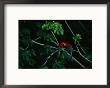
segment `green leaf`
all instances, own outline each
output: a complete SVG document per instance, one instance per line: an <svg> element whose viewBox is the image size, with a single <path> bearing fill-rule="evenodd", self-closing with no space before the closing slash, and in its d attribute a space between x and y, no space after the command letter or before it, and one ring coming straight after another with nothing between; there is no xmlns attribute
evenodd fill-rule
<svg viewBox="0 0 110 88"><path fill-rule="evenodd" d="M22 62L22 66L27 65L33 66L36 62L33 57L34 57L35 51L33 50L28 50L24 49L22 52L22 50L18 51L20 52L20 58L19 56L20 62L21 64Z"/></svg>
<svg viewBox="0 0 110 88"><path fill-rule="evenodd" d="M36 53L34 49L31 49L31 54L34 56L36 56Z"/></svg>
<svg viewBox="0 0 110 88"><path fill-rule="evenodd" d="M69 58L68 54L64 51L63 50L60 54L59 59L60 60L64 62Z"/></svg>
<svg viewBox="0 0 110 88"><path fill-rule="evenodd" d="M80 34L77 34L73 36L73 39L76 41L80 41L82 38Z"/></svg>
<svg viewBox="0 0 110 88"><path fill-rule="evenodd" d="M91 61L92 59L92 54L89 53L84 56Z"/></svg>
<svg viewBox="0 0 110 88"><path fill-rule="evenodd" d="M45 21L47 22L42 25L42 30L48 30L46 31L50 30L54 32L54 34L61 35L65 34L64 33L64 31L62 27L62 24L58 23L60 22L51 21L53 22L49 22Z"/></svg>
<svg viewBox="0 0 110 88"><path fill-rule="evenodd" d="M19 39L19 44L21 47L21 44L23 48L25 48L32 44L31 39L31 34L29 33L31 33L29 29L25 28L24 28L20 30L19 33L20 41Z"/></svg>
<svg viewBox="0 0 110 88"><path fill-rule="evenodd" d="M58 69L64 68L64 64L60 61L55 60L55 61L52 66L53 69L57 69L60 68Z"/></svg>
<svg viewBox="0 0 110 88"><path fill-rule="evenodd" d="M62 30L61 33L62 36L64 34L64 30Z"/></svg>

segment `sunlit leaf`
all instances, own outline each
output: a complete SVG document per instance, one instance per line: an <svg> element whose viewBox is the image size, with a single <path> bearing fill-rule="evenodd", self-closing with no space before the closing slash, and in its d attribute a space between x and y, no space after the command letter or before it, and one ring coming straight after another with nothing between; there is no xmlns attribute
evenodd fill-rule
<svg viewBox="0 0 110 88"><path fill-rule="evenodd" d="M76 41L80 41L82 38L80 34L77 34L73 36L73 39Z"/></svg>

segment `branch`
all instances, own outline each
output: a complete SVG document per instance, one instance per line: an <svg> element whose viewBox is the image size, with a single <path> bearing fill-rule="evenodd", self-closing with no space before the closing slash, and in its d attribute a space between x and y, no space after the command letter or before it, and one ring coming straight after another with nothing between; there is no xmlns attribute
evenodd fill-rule
<svg viewBox="0 0 110 88"><path fill-rule="evenodd" d="M52 41L51 42L58 46L58 44L56 42Z"/></svg>
<svg viewBox="0 0 110 88"><path fill-rule="evenodd" d="M79 42L77 42L79 46L83 52L85 55L86 53L82 47L81 46Z"/></svg>
<svg viewBox="0 0 110 88"><path fill-rule="evenodd" d="M52 34L56 41L57 42L53 42L58 46L59 43L54 33L51 31Z"/></svg>
<svg viewBox="0 0 110 88"><path fill-rule="evenodd" d="M39 37L35 39L35 41L41 38Z"/></svg>
<svg viewBox="0 0 110 88"><path fill-rule="evenodd" d="M74 35L74 34L71 28L65 19L65 22L70 31L71 31L72 35Z"/></svg>
<svg viewBox="0 0 110 88"><path fill-rule="evenodd" d="M46 65L46 64L50 57L54 55L55 53L59 51L60 50L57 50L52 53L47 57L45 62L42 66Z"/></svg>
<svg viewBox="0 0 110 88"><path fill-rule="evenodd" d="M32 41L32 42L39 45L44 46L46 44L39 43L33 40Z"/></svg>
<svg viewBox="0 0 110 88"><path fill-rule="evenodd" d="M72 52L74 51L72 47L71 49L70 47L69 52L71 56L72 59L72 55L73 53Z"/></svg>
<svg viewBox="0 0 110 88"><path fill-rule="evenodd" d="M72 34L73 36L74 34L71 28L68 24L66 20L65 21L66 24L70 30ZM86 53L83 49L78 41L76 41L80 47L82 51L86 54Z"/></svg>
<svg viewBox="0 0 110 88"><path fill-rule="evenodd" d="M29 47L29 43L26 48L27 50Z"/></svg>
<svg viewBox="0 0 110 88"><path fill-rule="evenodd" d="M82 68L87 68L82 64L76 59L72 56L72 59L78 63ZM64 51L70 56L71 56L66 50L62 50Z"/></svg>
<svg viewBox="0 0 110 88"><path fill-rule="evenodd" d="M75 47L77 48L79 55L80 53L80 57L81 56L86 60L91 63L93 63L89 60L87 60L89 59L82 55L82 54L79 50L77 46Z"/></svg>
<svg viewBox="0 0 110 88"><path fill-rule="evenodd" d="M32 41L32 42L41 46L44 46L45 44L40 43L33 40ZM53 46L48 45L46 46L50 46L52 48L59 49Z"/></svg>

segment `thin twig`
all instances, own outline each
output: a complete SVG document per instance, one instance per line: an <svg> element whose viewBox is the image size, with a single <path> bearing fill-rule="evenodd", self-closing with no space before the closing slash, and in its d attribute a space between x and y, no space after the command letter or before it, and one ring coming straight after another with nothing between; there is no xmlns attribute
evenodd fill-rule
<svg viewBox="0 0 110 88"><path fill-rule="evenodd" d="M29 46L29 43L26 48L27 50Z"/></svg>
<svg viewBox="0 0 110 88"><path fill-rule="evenodd" d="M78 63L82 68L87 68L82 64L76 59L72 56L72 59ZM71 56L66 50L62 50L64 51L70 56Z"/></svg>
<svg viewBox="0 0 110 88"><path fill-rule="evenodd" d="M72 35L74 35L74 34L71 28L65 19L65 22L70 31L71 31Z"/></svg>
<svg viewBox="0 0 110 88"><path fill-rule="evenodd" d="M65 21L65 22L72 34L73 36L74 34L71 28L68 24L66 20ZM86 53L83 49L78 41L76 41L80 47L82 51L86 54Z"/></svg>
<svg viewBox="0 0 110 88"><path fill-rule="evenodd" d="M54 55L55 53L59 51L60 50L56 50L56 51L50 54L46 59L46 60L42 66L46 65L46 64L50 57Z"/></svg>
<svg viewBox="0 0 110 88"><path fill-rule="evenodd" d="M33 40L32 41L32 42L39 45L44 46L45 44L40 43Z"/></svg>
<svg viewBox="0 0 110 88"><path fill-rule="evenodd" d="M35 41L41 38L39 37L35 39Z"/></svg>
<svg viewBox="0 0 110 88"><path fill-rule="evenodd" d="M32 42L41 46L44 46L45 44L40 43L33 40L32 41ZM50 46L52 48L59 49L53 46L47 45L45 46Z"/></svg>
<svg viewBox="0 0 110 88"><path fill-rule="evenodd" d="M91 61L89 60L87 60L89 59L82 55L82 54L79 50L77 46L75 47L77 48L79 55L80 53L80 57L81 56L86 60L91 63Z"/></svg>
<svg viewBox="0 0 110 88"><path fill-rule="evenodd" d="M83 52L85 55L86 53L82 47L81 46L79 42L77 42L79 46Z"/></svg>
<svg viewBox="0 0 110 88"><path fill-rule="evenodd" d="M71 56L72 59L72 53L73 55L72 51L73 53L73 48L71 48L70 47L69 52Z"/></svg>
<svg viewBox="0 0 110 88"><path fill-rule="evenodd" d="M51 31L52 34L56 41L56 42L57 47L59 43L54 33Z"/></svg>
<svg viewBox="0 0 110 88"><path fill-rule="evenodd" d="M71 50L74 52L79 52L76 50Z"/></svg>
<svg viewBox="0 0 110 88"><path fill-rule="evenodd" d="M58 46L58 44L54 41L50 41L53 43Z"/></svg>

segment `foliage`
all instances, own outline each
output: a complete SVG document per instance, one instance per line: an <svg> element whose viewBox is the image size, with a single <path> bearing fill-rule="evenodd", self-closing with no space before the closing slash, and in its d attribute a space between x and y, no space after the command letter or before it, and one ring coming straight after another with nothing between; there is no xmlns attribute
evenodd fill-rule
<svg viewBox="0 0 110 88"><path fill-rule="evenodd" d="M80 34L77 34L73 36L73 39L76 41L80 41L82 38Z"/></svg>
<svg viewBox="0 0 110 88"><path fill-rule="evenodd" d="M47 32L43 30L39 30L41 31L37 32L37 36L41 36L39 37L42 38L42 39L47 41L54 42L55 40L51 33Z"/></svg>
<svg viewBox="0 0 110 88"><path fill-rule="evenodd" d="M51 22L47 22L46 20L46 23L42 25L42 29L45 30L49 30L54 32L54 34L61 35L65 34L64 33L64 31L62 27L62 26L63 25L58 22L53 21Z"/></svg>
<svg viewBox="0 0 110 88"><path fill-rule="evenodd" d="M25 50L20 50L20 59L19 59L21 63L20 62L20 66L28 65L32 66L37 62L33 59L32 59L35 55L36 57L36 54L34 50L33 49L29 50L23 49ZM30 58L31 58L31 59L30 60ZM24 65L24 63L25 63L25 64Z"/></svg>

